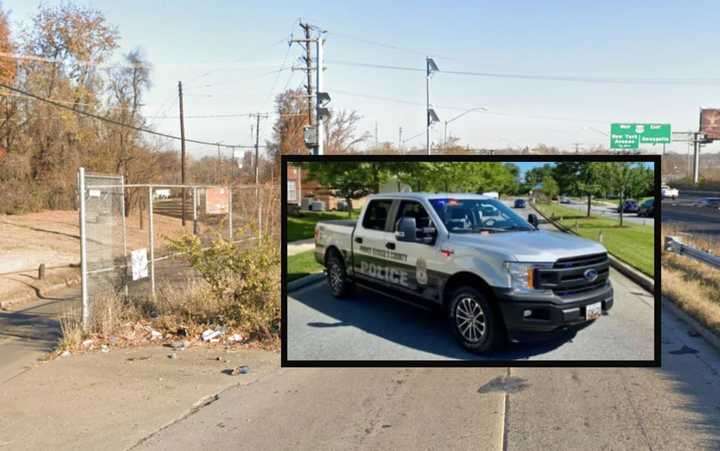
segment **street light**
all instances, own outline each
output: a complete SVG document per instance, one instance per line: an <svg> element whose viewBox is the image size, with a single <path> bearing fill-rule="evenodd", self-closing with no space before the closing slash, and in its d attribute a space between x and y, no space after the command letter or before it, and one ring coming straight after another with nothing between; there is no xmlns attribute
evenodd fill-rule
<svg viewBox="0 0 720 451"><path fill-rule="evenodd" d="M430 108L429 89L429 80L432 73L440 70L432 58L426 56L426 127L426 153L430 156L430 126L435 122L439 122L439 119L434 110Z"/></svg>
<svg viewBox="0 0 720 451"><path fill-rule="evenodd" d="M487 111L486 107L477 107L475 108L471 108L448 120L444 121L444 125L443 146L443 150L445 149L447 141L447 128L448 124L471 112L478 111Z"/></svg>

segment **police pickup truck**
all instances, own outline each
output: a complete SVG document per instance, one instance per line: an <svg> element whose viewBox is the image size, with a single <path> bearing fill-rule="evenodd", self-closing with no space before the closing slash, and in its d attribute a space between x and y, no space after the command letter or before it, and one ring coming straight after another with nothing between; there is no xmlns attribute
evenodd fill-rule
<svg viewBox="0 0 720 451"><path fill-rule="evenodd" d="M442 309L456 338L468 350L481 353L496 349L506 339L520 341L585 324L598 318L613 306L613 291L609 278L609 262L606 249L598 243L569 234L539 230L537 217L531 213L526 221L498 199L470 194L386 193L369 197L357 221L326 221L317 223L315 231L315 259L326 268L329 288L335 297L345 297L357 286L403 301Z"/></svg>

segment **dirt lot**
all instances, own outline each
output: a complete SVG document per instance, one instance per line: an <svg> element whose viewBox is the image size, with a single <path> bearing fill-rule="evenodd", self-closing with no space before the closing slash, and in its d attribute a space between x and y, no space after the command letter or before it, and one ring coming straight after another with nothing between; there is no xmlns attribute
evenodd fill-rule
<svg viewBox="0 0 720 451"><path fill-rule="evenodd" d="M34 292L33 287L40 289L60 283L70 283L77 279L78 268L68 268L70 264L79 265L79 225L78 212L70 210L49 210L22 215L0 215L0 302L13 297ZM167 238L180 235L183 229L180 219L154 214L156 249L157 258L166 254ZM128 250L147 247L149 241L147 225L147 218L142 218L142 230L139 216L135 213L126 219ZM40 284L37 278L37 267L43 263L48 267L64 266L64 268L48 269L48 282ZM192 232L192 221L186 221L185 231ZM20 271L28 271L24 274L16 274ZM116 240L123 240L120 235Z"/></svg>

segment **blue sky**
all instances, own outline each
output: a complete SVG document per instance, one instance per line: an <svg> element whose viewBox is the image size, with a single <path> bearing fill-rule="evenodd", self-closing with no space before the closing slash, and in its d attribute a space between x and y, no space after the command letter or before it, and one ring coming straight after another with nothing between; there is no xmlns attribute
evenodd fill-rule
<svg viewBox="0 0 720 451"><path fill-rule="evenodd" d="M334 107L355 110L362 115L361 130L373 133L377 121L379 140L397 142L399 126L405 138L424 132L425 79L423 73L346 66L341 61L424 68L424 54L434 55L441 71L431 79L431 99L442 121L452 118L465 108L485 107L490 111L471 113L448 125L449 133L461 137L461 143L479 147L531 146L541 143L569 148L577 141L584 146L606 144L610 122L670 122L676 131L697 127L699 107L720 107L720 82L710 85L607 84L478 77L443 74L443 70L584 77L720 79L720 63L715 56L719 36L720 10L714 1L674 2L577 1L319 2L144 1L128 0L120 2L86 0L79 3L100 9L120 29L122 52L141 46L154 65L152 89L146 100L145 113L158 130L178 134L176 91L178 79L186 85L185 107L187 116L272 111L272 97L285 86L298 87L304 74L288 70L273 75L288 54L286 65L296 64L302 49L283 42L292 32L299 36L299 16L327 30L325 83ZM250 117L191 119L186 120L187 137L236 144L250 144ZM14 25L29 22L40 1L3 1ZM368 98L361 95L387 97L419 103L415 105ZM435 126L431 137L438 143L442 138L442 126ZM190 151L198 156L216 150L191 146ZM262 138L268 138L272 119L263 122ZM671 144L670 149L687 152L687 144ZM424 146L423 135L405 145Z"/></svg>

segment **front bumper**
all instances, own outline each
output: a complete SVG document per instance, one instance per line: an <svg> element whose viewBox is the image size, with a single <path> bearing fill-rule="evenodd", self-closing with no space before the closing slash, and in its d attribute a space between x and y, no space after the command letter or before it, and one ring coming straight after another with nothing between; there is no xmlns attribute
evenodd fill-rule
<svg viewBox="0 0 720 451"><path fill-rule="evenodd" d="M613 288L610 283L600 289L574 296L570 300L555 296L547 298L532 300L525 296L515 296L504 290L496 290L496 294L502 314L505 325L511 339L524 341L555 333L588 323L585 318L587 305L600 302L604 314L613 307ZM529 317L523 313L528 310L532 311Z"/></svg>

